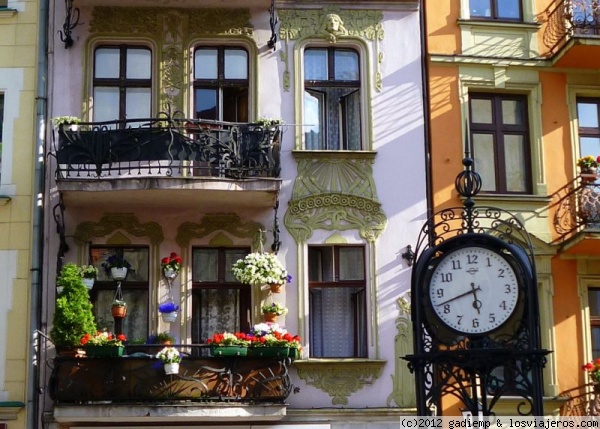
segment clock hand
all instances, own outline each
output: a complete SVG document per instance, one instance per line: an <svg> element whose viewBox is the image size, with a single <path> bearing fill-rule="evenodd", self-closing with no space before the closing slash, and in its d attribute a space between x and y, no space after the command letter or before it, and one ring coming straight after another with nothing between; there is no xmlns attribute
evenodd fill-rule
<svg viewBox="0 0 600 429"><path fill-rule="evenodd" d="M475 291L481 290L480 286L476 287L478 288L473 288L474 284L472 284L472 289L468 291L458 295L443 302L436 305L437 306L439 306L444 305L457 299L461 298L470 294L474 294L477 292Z"/></svg>
<svg viewBox="0 0 600 429"><path fill-rule="evenodd" d="M477 291L482 289L478 285L477 289L472 281L471 286L471 290L473 294L473 298L474 300L472 306L476 309L478 314L480 314L480 309L482 305L481 301L477 299Z"/></svg>

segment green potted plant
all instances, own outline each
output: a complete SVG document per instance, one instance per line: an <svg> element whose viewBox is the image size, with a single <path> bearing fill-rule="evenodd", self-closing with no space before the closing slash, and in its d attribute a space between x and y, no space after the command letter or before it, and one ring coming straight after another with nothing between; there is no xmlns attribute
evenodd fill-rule
<svg viewBox="0 0 600 429"><path fill-rule="evenodd" d="M163 275L166 279L173 280L178 274L181 268L182 258L173 251L170 255L161 259L161 266Z"/></svg>
<svg viewBox="0 0 600 429"><path fill-rule="evenodd" d="M80 340L80 344L85 347L87 357L118 357L122 356L124 349L123 341L126 341L126 336L123 334L116 335L107 331L98 331L94 334L86 333Z"/></svg>
<svg viewBox="0 0 600 429"><path fill-rule="evenodd" d="M80 272L83 279L84 284L88 289L92 289L98 274L98 270L95 266L91 265L84 265L80 267Z"/></svg>
<svg viewBox="0 0 600 429"><path fill-rule="evenodd" d="M147 344L163 344L168 345L176 343L176 341L175 337L170 334L170 333L166 331L159 333L150 335L146 341Z"/></svg>
<svg viewBox="0 0 600 429"><path fill-rule="evenodd" d="M176 349L172 347L165 347L157 353L156 358L160 359L163 363L165 374L177 374L179 371L179 365L182 359L180 352Z"/></svg>
<svg viewBox="0 0 600 429"><path fill-rule="evenodd" d="M265 304L261 307L261 311L265 322L275 322L279 316L284 315L288 312L287 308L281 304L273 302L269 304Z"/></svg>
<svg viewBox="0 0 600 429"><path fill-rule="evenodd" d="M301 350L301 338L297 335L292 335L286 330L275 323L261 323L253 326L248 336L250 341L248 354L254 356L259 356L264 357L269 356L299 358Z"/></svg>
<svg viewBox="0 0 600 429"><path fill-rule="evenodd" d="M215 333L212 337L207 340L207 343L211 345L211 352L213 356L246 356L248 347L250 343L250 339L247 334L240 332L231 333L229 332L225 332L221 333Z"/></svg>
<svg viewBox="0 0 600 429"><path fill-rule="evenodd" d="M57 279L57 286L62 287L62 291L56 300L55 310L54 314L52 327L49 334L52 341L58 349L71 349L80 346L80 340L85 334L96 332L96 326L88 291L84 285L81 276L80 269L76 264L68 263L63 266Z"/></svg>
<svg viewBox="0 0 600 429"><path fill-rule="evenodd" d="M272 253L263 253L255 252L247 255L242 259L237 260L232 266L231 270L237 280L243 283L255 285L285 284L291 281L291 277L278 259L276 255Z"/></svg>
<svg viewBox="0 0 600 429"><path fill-rule="evenodd" d="M60 116L52 118L52 122L54 126L60 129L66 125L68 125L72 131L77 131L79 124L82 122L80 118L75 116Z"/></svg>

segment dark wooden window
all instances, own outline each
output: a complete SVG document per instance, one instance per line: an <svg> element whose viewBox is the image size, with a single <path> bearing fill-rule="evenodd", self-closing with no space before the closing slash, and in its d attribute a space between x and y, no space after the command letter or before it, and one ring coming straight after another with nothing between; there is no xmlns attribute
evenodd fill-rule
<svg viewBox="0 0 600 429"><path fill-rule="evenodd" d="M102 46L95 49L94 56L94 77L93 86L94 108L93 113L94 121L109 121L140 118L149 118L151 114L152 97L151 93L152 81L152 53L148 48L137 46L120 45L118 46Z"/></svg>
<svg viewBox="0 0 600 429"><path fill-rule="evenodd" d="M470 95L470 137L472 153L475 161L474 166L476 170L482 177L482 191L489 193L514 194L528 194L532 193L531 172L531 162L527 108L527 96L504 94L483 94L475 93Z"/></svg>
<svg viewBox="0 0 600 429"><path fill-rule="evenodd" d="M580 156L592 155L595 159L600 153L600 98L587 98L581 97L577 99L578 126L579 142L579 148Z"/></svg>
<svg viewBox="0 0 600 429"><path fill-rule="evenodd" d="M215 332L249 332L251 321L251 286L237 282L231 271L231 266L239 259L244 258L251 250L247 248L195 247L193 251L192 274L192 337L194 343L205 343Z"/></svg>
<svg viewBox="0 0 600 429"><path fill-rule="evenodd" d="M470 0L470 17L473 18L487 19L506 20L522 20L522 7L521 0Z"/></svg>
<svg viewBox="0 0 600 429"><path fill-rule="evenodd" d="M248 54L245 49L237 47L221 47L213 46L197 48L194 55L194 118L232 122L247 122L249 106L249 75Z"/></svg>
<svg viewBox="0 0 600 429"><path fill-rule="evenodd" d="M304 128L305 148L309 150L361 150L361 83L358 52L352 49L328 48L307 48L304 53Z"/></svg>
<svg viewBox="0 0 600 429"><path fill-rule="evenodd" d="M590 321L590 328L592 348L592 355L594 360L600 358L600 288L590 288L588 291L588 297Z"/></svg>
<svg viewBox="0 0 600 429"><path fill-rule="evenodd" d="M364 246L309 246L308 251L309 275L310 339L310 356L335 358L354 357L367 357L367 337L365 262Z"/></svg>
<svg viewBox="0 0 600 429"><path fill-rule="evenodd" d="M97 325L99 329L105 328L112 332L125 333L129 340L138 339L146 339L148 335L149 312L149 249L145 247L122 247L93 245L90 249L90 264L98 268L99 275L90 293L90 298L94 306L94 311ZM118 282L113 280L110 274L106 273L102 265L111 255L116 255L119 259L123 258L132 265L125 279L121 284L123 299L127 304L127 316L121 320L112 319L111 306L117 290Z"/></svg>

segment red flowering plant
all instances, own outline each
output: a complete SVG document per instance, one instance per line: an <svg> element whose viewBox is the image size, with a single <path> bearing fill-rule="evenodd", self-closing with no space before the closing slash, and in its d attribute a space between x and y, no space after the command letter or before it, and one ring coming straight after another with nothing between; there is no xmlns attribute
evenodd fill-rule
<svg viewBox="0 0 600 429"><path fill-rule="evenodd" d="M176 273L180 272L182 262L182 258L173 251L170 255L161 259L161 267L163 271L168 269L172 269Z"/></svg>
<svg viewBox="0 0 600 429"><path fill-rule="evenodd" d="M288 347L301 349L301 339L299 336L291 334L277 324L275 323L259 323L261 324L254 325L249 335L250 343L250 347L261 347L265 346L272 347Z"/></svg>
<svg viewBox="0 0 600 429"><path fill-rule="evenodd" d="M81 338L80 342L82 346L87 346L91 345L98 346L113 346L118 347L123 346L123 342L126 341L126 336L123 334L115 335L107 331L98 331L94 335L87 333Z"/></svg>
<svg viewBox="0 0 600 429"><path fill-rule="evenodd" d="M582 370L588 373L591 379L595 382L600 382L600 358L589 362L582 366Z"/></svg>
<svg viewBox="0 0 600 429"><path fill-rule="evenodd" d="M212 337L207 340L207 343L213 346L227 346L248 347L250 343L249 335L241 332L229 333L231 332L224 332L222 333L215 333Z"/></svg>

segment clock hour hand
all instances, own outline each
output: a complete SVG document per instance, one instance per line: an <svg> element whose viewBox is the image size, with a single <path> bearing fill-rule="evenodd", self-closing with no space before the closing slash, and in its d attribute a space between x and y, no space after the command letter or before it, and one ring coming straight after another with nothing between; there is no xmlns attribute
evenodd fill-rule
<svg viewBox="0 0 600 429"><path fill-rule="evenodd" d="M471 283L471 287L472 289L468 291L453 297L443 302L436 305L437 307L444 305L457 299L461 298L470 294L474 294L475 295L477 291L481 290L481 286L477 286L477 288L475 288L473 283Z"/></svg>
<svg viewBox="0 0 600 429"><path fill-rule="evenodd" d="M473 303L472 305L474 309L476 309L478 314L480 314L480 309L482 305L481 301L477 299L477 291L482 289L478 286L476 289L474 283L471 283L471 291L473 294Z"/></svg>

